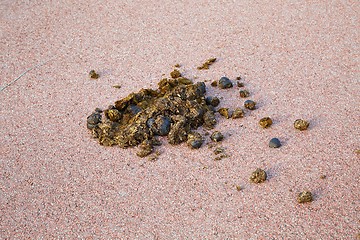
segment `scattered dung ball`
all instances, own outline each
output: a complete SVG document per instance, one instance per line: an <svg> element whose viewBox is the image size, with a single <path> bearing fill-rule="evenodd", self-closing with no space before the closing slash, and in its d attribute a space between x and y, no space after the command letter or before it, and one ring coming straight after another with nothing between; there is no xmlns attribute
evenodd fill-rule
<svg viewBox="0 0 360 240"><path fill-rule="evenodd" d="M98 73L97 74L95 70L91 70L89 73L89 77L93 79L98 79L99 78L99 74Z"/></svg>
<svg viewBox="0 0 360 240"><path fill-rule="evenodd" d="M298 194L297 201L300 203L304 203L313 201L313 197L311 192L309 191L305 191L301 192Z"/></svg>
<svg viewBox="0 0 360 240"><path fill-rule="evenodd" d="M265 181L267 179L267 175L265 171L259 168L258 168L251 174L250 179L250 181L254 183L261 183Z"/></svg>
<svg viewBox="0 0 360 240"><path fill-rule="evenodd" d="M237 108L233 111L232 116L233 119L242 118L244 117L244 112L241 108Z"/></svg>
<svg viewBox="0 0 360 240"><path fill-rule="evenodd" d="M204 65L197 67L198 70L209 69L209 66L213 64L216 60L216 58L211 58L207 60L202 64Z"/></svg>
<svg viewBox="0 0 360 240"><path fill-rule="evenodd" d="M305 121L307 120L298 119L296 120L295 120L294 124L294 128L302 131L307 129L309 125L309 122Z"/></svg>
<svg viewBox="0 0 360 240"><path fill-rule="evenodd" d="M220 102L219 98L211 96L209 96L205 98L206 104L209 105L214 106L212 107L217 107L220 103Z"/></svg>
<svg viewBox="0 0 360 240"><path fill-rule="evenodd" d="M210 137L212 141L217 142L219 142L223 140L224 138L223 134L221 132L217 131L216 131L212 133Z"/></svg>
<svg viewBox="0 0 360 240"><path fill-rule="evenodd" d="M87 119L87 128L91 130L92 129L96 128L96 126L100 123L101 123L102 118L101 113L95 110L95 112L88 116Z"/></svg>
<svg viewBox="0 0 360 240"><path fill-rule="evenodd" d="M271 126L272 124L273 123L271 118L269 117L265 117L261 119L260 118L259 125L263 128L267 128Z"/></svg>
<svg viewBox="0 0 360 240"><path fill-rule="evenodd" d="M250 110L252 110L256 109L256 102L255 102L251 100L246 100L244 103L244 107Z"/></svg>
<svg viewBox="0 0 360 240"><path fill-rule="evenodd" d="M232 112L227 108L220 108L218 111L220 115L221 115L227 118L228 119L232 116Z"/></svg>
<svg viewBox="0 0 360 240"><path fill-rule="evenodd" d="M219 86L221 89L232 88L233 86L233 85L229 78L225 77L221 77L219 81Z"/></svg>
<svg viewBox="0 0 360 240"><path fill-rule="evenodd" d="M269 147L272 148L279 148L281 145L281 143L279 139L277 138L272 138L269 143Z"/></svg>
<svg viewBox="0 0 360 240"><path fill-rule="evenodd" d="M191 148L196 149L200 148L204 141L204 140L200 133L196 132L191 132L193 133L189 133L187 137L188 137L187 143Z"/></svg>
<svg viewBox="0 0 360 240"><path fill-rule="evenodd" d="M240 90L239 93L241 98L245 98L249 97L250 93L246 90Z"/></svg>
<svg viewBox="0 0 360 240"><path fill-rule="evenodd" d="M177 78L181 77L181 73L176 69L174 69L170 74L171 77L173 78Z"/></svg>

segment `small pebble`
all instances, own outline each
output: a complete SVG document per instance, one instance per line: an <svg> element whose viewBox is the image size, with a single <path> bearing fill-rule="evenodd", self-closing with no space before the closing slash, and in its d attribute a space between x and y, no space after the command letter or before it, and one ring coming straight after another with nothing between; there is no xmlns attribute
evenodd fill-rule
<svg viewBox="0 0 360 240"><path fill-rule="evenodd" d="M219 87L222 89L230 88L234 86L233 85L229 78L225 77L221 77L219 81Z"/></svg>
<svg viewBox="0 0 360 240"><path fill-rule="evenodd" d="M265 171L259 168L258 168L251 174L250 179L250 181L254 183L261 183L265 181L267 179L267 175Z"/></svg>
<svg viewBox="0 0 360 240"><path fill-rule="evenodd" d="M277 138L272 138L269 143L269 147L272 148L279 148L281 145L281 143L279 139Z"/></svg>
<svg viewBox="0 0 360 240"><path fill-rule="evenodd" d="M210 137L212 141L217 142L222 141L224 138L223 134L221 132L217 131L216 131L212 133Z"/></svg>
<svg viewBox="0 0 360 240"><path fill-rule="evenodd" d="M263 128L267 128L271 126L273 122L272 121L270 117L265 117L261 119L260 118L259 125Z"/></svg>
<svg viewBox="0 0 360 240"><path fill-rule="evenodd" d="M246 90L240 90L239 93L241 98L246 98L251 94Z"/></svg>
<svg viewBox="0 0 360 240"><path fill-rule="evenodd" d="M302 131L307 129L309 125L309 122L305 121L307 120L298 119L296 121L295 119L294 125L295 129L301 130Z"/></svg>
<svg viewBox="0 0 360 240"><path fill-rule="evenodd" d="M256 102L255 102L251 100L246 100L244 103L244 107L250 110L254 110L256 107Z"/></svg>
<svg viewBox="0 0 360 240"><path fill-rule="evenodd" d="M299 193L297 199L298 202L300 203L304 203L313 201L313 197L311 192L307 191L302 191L304 192Z"/></svg>
<svg viewBox="0 0 360 240"><path fill-rule="evenodd" d="M233 119L242 118L244 117L244 111L240 108L236 108L233 112L232 117Z"/></svg>
<svg viewBox="0 0 360 240"><path fill-rule="evenodd" d="M220 102L219 98L211 96L207 96L205 100L207 105L210 105L214 107L218 106Z"/></svg>

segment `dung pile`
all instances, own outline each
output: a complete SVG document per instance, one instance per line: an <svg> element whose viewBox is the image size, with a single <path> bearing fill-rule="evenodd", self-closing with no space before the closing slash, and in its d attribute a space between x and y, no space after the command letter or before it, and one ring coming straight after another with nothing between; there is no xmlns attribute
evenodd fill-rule
<svg viewBox="0 0 360 240"><path fill-rule="evenodd" d="M158 89L142 89L136 93L132 93L123 99L116 101L114 106L110 106L105 110L96 109L87 119L87 125L88 129L92 130L93 137L98 138L100 144L107 146L118 145L123 148L139 146L140 150L136 155L143 157L149 155L153 150L153 146L160 144L156 136L167 136L169 144L178 144L187 141L189 146L193 148L198 148L203 144L203 139L200 134L195 132L198 127L202 126L206 129L212 129L216 124L215 111L214 107L205 100L206 87L204 82L193 83L191 80L177 75L176 78L162 79L158 84Z"/></svg>

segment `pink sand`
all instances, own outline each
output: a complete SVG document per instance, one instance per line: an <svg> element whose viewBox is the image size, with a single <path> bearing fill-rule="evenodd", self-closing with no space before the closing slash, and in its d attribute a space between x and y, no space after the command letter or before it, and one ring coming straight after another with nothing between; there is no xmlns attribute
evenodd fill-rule
<svg viewBox="0 0 360 240"><path fill-rule="evenodd" d="M359 20L360 5L353 1L268 1L264 3L253 1L179 1L84 1L19 1L3 0L0 5L1 86L14 82L0 92L0 150L1 154L0 171L0 239L278 239L356 239L359 233L359 155L354 152L360 148ZM86 117L97 107L105 108L116 100L142 88L155 88L163 73L167 76L177 62L183 75L196 81L216 80L225 75L233 80L243 75L246 88L251 92L250 98L258 103L259 109L247 113L244 119L228 120L220 117L216 129L224 133L225 139L221 144L231 157L214 162L214 155L206 145L199 150L190 150L186 145L170 146L164 139L159 159L153 163L135 156L136 149L99 146L86 128ZM208 95L223 96L221 107L242 107L243 100L238 97L238 88L223 90L208 87ZM270 177L264 184L253 184L248 181L250 174L258 167L265 169ZM297 193L306 189L314 193L315 201L305 204L297 204ZM310 121L310 129L304 132L296 131L291 124L299 117ZM207 70L201 72L195 68L212 56L219 60ZM269 129L260 129L258 119L269 115L275 122ZM284 145L278 149L270 149L267 142L273 137L278 137ZM96 80L89 80L88 73L93 68L102 76ZM39 64L43 64L23 74L16 82L20 74ZM235 185L240 185L243 190L237 191ZM121 89L111 88L121 84Z"/></svg>

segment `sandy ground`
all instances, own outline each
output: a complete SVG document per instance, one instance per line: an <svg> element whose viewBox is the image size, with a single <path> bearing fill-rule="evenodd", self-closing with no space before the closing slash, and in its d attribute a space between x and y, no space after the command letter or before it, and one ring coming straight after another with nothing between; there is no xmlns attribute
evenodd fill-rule
<svg viewBox="0 0 360 240"><path fill-rule="evenodd" d="M204 1L95 1L24 1L2 0L0 4L0 47L1 53L0 106L0 165L0 239L357 239L359 232L359 170L360 128L359 19L360 5L355 1ZM196 81L215 80L227 75L233 82L237 76L242 76L245 86L251 93L250 98L258 103L258 110L246 113L246 118L233 120L219 117L216 129L223 132L225 140L220 144L231 157L216 161L213 152L207 146L191 151L186 145L172 146L163 139L158 160L153 162L136 157L136 150L99 146L86 128L86 117L97 107L103 108L141 88L156 88L159 80L170 72L178 62L183 75ZM238 97L238 88L222 90L208 86L208 95L224 96L220 106L233 108L242 106L244 100ZM265 169L269 179L261 184L249 183L249 175L258 167ZM313 203L297 204L296 197L301 190L310 190L314 195ZM302 132L293 129L293 121L298 118L310 120L310 129ZM269 115L275 122L269 129L260 129L258 119ZM209 70L200 71L195 68L212 56L218 58ZM268 140L277 136L284 145L278 149L268 148ZM89 80L88 73L93 68L102 76L96 80ZM112 85L122 85L120 90Z"/></svg>

